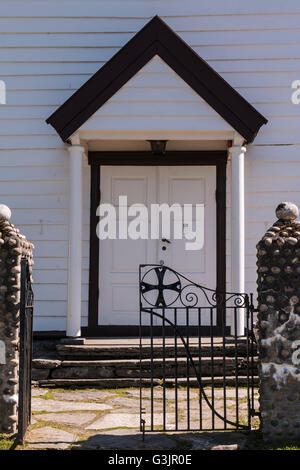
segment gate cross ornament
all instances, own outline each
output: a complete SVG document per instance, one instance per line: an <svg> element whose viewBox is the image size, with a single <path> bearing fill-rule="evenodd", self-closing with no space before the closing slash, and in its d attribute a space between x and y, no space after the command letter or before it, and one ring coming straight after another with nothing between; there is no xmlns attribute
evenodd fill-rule
<svg viewBox="0 0 300 470"><path fill-rule="evenodd" d="M157 275L158 284L152 284L142 281L141 284L141 290L142 294L146 293L153 290L158 290L158 294L157 299L155 303L155 307L167 307L167 304L165 300L164 293L165 290L170 290L175 292L180 293L181 288L181 284L179 280L173 283L169 284L164 284L164 279L167 269L168 268L162 267L157 267L153 269Z"/></svg>

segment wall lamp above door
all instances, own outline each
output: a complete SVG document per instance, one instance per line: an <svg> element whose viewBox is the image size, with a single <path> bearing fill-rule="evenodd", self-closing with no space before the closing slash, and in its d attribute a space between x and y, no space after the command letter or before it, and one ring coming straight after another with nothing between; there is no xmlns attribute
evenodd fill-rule
<svg viewBox="0 0 300 470"><path fill-rule="evenodd" d="M166 145L168 141L166 140L148 140L151 146L151 150L154 155L164 155L166 152Z"/></svg>

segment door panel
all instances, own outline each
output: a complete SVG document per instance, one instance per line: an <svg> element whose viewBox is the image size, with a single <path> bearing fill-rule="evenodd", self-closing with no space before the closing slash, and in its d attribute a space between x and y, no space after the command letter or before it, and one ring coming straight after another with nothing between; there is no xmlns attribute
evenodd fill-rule
<svg viewBox="0 0 300 470"><path fill-rule="evenodd" d="M165 244L166 250L161 252L161 257L167 265L189 277L195 282L210 288L216 289L216 203L215 199L216 183L216 169L213 165L208 167L202 166L176 166L172 167L160 167L159 176L159 200L166 202L171 205L175 203L184 204L200 204L204 210L204 224L201 226L204 231L204 244L202 250L189 250L185 249L187 240L184 238L180 240L171 239L171 244ZM192 224L192 229L195 230L195 209L192 213L192 218L187 218L187 223ZM189 227L183 227L184 231L187 232Z"/></svg>
<svg viewBox="0 0 300 470"><path fill-rule="evenodd" d="M99 263L99 278L100 282L99 291L99 325L138 325L138 283L137 276L139 263L156 263L156 242L149 240L113 239L100 240ZM156 200L156 167L150 167L126 166L122 167L114 166L103 166L101 170L101 203L111 203L118 209L119 196L128 195L128 205L139 203L147 206ZM119 220L117 218L117 228Z"/></svg>
<svg viewBox="0 0 300 470"><path fill-rule="evenodd" d="M138 298L138 265L142 263L155 264L162 262L190 278L194 281L212 289L216 289L216 203L215 199L216 181L216 166L161 166L157 167L147 166L102 166L101 171L101 203L112 203L117 208L119 195L128 195L128 205L140 203L147 206L150 214L150 203L185 204L196 204L201 205L204 216L202 227L204 234L204 243L201 250L186 250L186 239L178 240L174 239L174 235L171 230L170 243L162 242L163 235L161 231L159 240L132 240L128 239L100 240L100 266L99 325L138 325L139 321ZM189 225L195 223L195 209L190 217L185 220L188 225L184 227L185 232L189 230ZM150 219L148 225L150 235ZM133 218L128 217L128 222Z"/></svg>
<svg viewBox="0 0 300 470"><path fill-rule="evenodd" d="M174 203L200 205L203 220L197 221L201 227L200 231L204 233L203 246L200 250L186 250L186 244L188 240L185 238L177 240L171 237L171 243L160 243L160 257L164 263L196 283L215 290L216 286L216 202L215 198L216 184L216 166L170 166L168 167L160 167L159 176L159 200L170 204ZM192 215L183 220L183 229L185 234L190 231L190 226L194 232L196 223L196 211L192 210ZM189 314L189 325L198 325L197 312L190 309ZM202 309L202 316L201 320L203 325L209 325L209 309ZM178 310L178 324L186 325L186 311ZM209 306L204 294L199 301L199 305L205 307ZM201 294L197 289L197 295Z"/></svg>

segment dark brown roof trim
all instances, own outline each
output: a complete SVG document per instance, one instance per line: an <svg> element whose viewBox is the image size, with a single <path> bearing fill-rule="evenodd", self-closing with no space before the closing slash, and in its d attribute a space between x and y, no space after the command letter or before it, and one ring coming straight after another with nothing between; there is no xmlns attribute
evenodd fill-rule
<svg viewBox="0 0 300 470"><path fill-rule="evenodd" d="M65 141L85 122L131 78L157 54L196 92L248 142L252 142L261 126L267 123L267 119L262 115L238 93L163 21L157 15L149 22L80 88L45 121L52 125L61 137Z"/></svg>

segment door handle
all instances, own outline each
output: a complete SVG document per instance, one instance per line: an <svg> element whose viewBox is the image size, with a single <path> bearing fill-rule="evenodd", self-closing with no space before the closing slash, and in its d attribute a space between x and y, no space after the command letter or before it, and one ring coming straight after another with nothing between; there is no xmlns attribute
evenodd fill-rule
<svg viewBox="0 0 300 470"><path fill-rule="evenodd" d="M171 244L171 241L165 238L163 238L162 237L161 242Z"/></svg>

